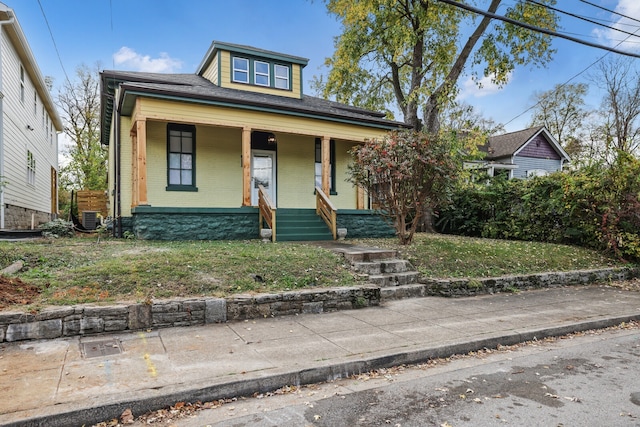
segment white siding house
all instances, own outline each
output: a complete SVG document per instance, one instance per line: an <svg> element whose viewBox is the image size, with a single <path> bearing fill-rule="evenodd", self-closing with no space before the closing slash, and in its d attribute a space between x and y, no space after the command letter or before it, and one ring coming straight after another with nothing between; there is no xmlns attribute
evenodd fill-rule
<svg viewBox="0 0 640 427"><path fill-rule="evenodd" d="M49 221L57 215L58 203L57 187L58 171L58 134L62 129L62 123L56 111L54 103L24 34L12 9L0 2L0 229L25 229Z"/></svg>

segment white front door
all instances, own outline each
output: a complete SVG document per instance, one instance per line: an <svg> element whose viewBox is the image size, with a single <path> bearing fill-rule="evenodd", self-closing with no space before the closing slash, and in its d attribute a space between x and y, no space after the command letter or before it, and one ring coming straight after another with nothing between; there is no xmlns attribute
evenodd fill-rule
<svg viewBox="0 0 640 427"><path fill-rule="evenodd" d="M276 204L276 162L275 151L257 150L252 150L251 167L251 203L254 207L258 205L258 190L260 185L262 185L271 199L272 203Z"/></svg>

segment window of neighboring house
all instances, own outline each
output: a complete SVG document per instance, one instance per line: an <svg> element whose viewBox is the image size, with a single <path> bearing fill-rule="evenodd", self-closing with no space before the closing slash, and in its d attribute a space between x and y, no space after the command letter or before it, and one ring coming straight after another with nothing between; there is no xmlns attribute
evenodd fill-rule
<svg viewBox="0 0 640 427"><path fill-rule="evenodd" d="M46 114L44 102L42 105L42 127L45 131L47 130L47 126L46 126L48 118Z"/></svg>
<svg viewBox="0 0 640 427"><path fill-rule="evenodd" d="M279 89L290 89L289 82L289 67L276 64L274 66L275 83L275 87Z"/></svg>
<svg viewBox="0 0 640 427"><path fill-rule="evenodd" d="M37 107L38 105L37 92L34 87L34 104L33 102L34 107L33 109L34 115L37 119Z"/></svg>
<svg viewBox="0 0 640 427"><path fill-rule="evenodd" d="M31 185L35 185L36 163L33 153L31 151L27 150L27 183Z"/></svg>
<svg viewBox="0 0 640 427"><path fill-rule="evenodd" d="M262 86L270 86L270 67L269 63L264 62L260 61L254 61L254 84Z"/></svg>
<svg viewBox="0 0 640 427"><path fill-rule="evenodd" d="M169 124L167 128L168 130L168 139L167 143L168 149L168 185L167 190L190 191L197 191L195 184L195 126L187 125Z"/></svg>
<svg viewBox="0 0 640 427"><path fill-rule="evenodd" d="M320 138L315 138L315 186L321 188L322 188L322 144ZM330 139L330 163L329 167L330 171L330 195L337 195L335 184L335 141Z"/></svg>
<svg viewBox="0 0 640 427"><path fill-rule="evenodd" d="M24 68L21 64L20 67L20 99L23 104L25 101L25 73Z"/></svg>
<svg viewBox="0 0 640 427"><path fill-rule="evenodd" d="M249 83L249 60L245 58L233 57L233 81L241 83Z"/></svg>

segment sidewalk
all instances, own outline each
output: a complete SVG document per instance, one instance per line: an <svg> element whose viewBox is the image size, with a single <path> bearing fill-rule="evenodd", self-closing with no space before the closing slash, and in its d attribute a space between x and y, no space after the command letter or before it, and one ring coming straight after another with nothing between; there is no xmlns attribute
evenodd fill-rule
<svg viewBox="0 0 640 427"><path fill-rule="evenodd" d="M0 425L23 426L82 426L116 418L129 407L135 416L182 401L206 401L267 391L287 385L319 382L386 366L415 363L439 357L572 332L609 326L640 318L640 294L602 286L560 288L455 299L432 297L389 301L379 307L320 314L310 314L186 328L170 328L136 333L90 336L0 345Z"/></svg>

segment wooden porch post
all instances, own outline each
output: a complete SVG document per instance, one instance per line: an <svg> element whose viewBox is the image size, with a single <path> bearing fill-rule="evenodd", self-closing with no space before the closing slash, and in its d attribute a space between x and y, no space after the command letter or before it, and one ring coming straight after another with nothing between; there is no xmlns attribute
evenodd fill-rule
<svg viewBox="0 0 640 427"><path fill-rule="evenodd" d="M137 194L138 204L143 205L148 205L147 194L147 178L146 155L146 120L137 120L135 124L136 130L136 149L137 157L133 159L136 164L136 177L133 178L137 181Z"/></svg>
<svg viewBox="0 0 640 427"><path fill-rule="evenodd" d="M242 131L242 158L243 180L243 185L242 206L251 206L251 128L245 126Z"/></svg>
<svg viewBox="0 0 640 427"><path fill-rule="evenodd" d="M331 177L330 166L330 136L323 136L321 143L321 150L322 158L321 162L322 174L322 190L329 198L330 194L330 181Z"/></svg>
<svg viewBox="0 0 640 427"><path fill-rule="evenodd" d="M357 191L356 208L356 209L361 210L365 209L365 193L364 189L360 186L355 187Z"/></svg>

